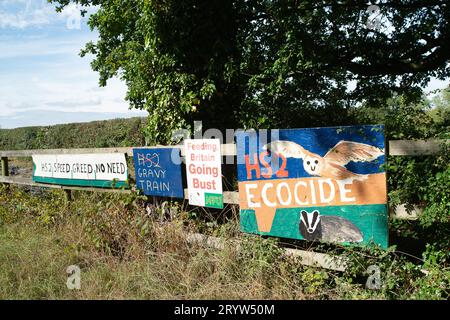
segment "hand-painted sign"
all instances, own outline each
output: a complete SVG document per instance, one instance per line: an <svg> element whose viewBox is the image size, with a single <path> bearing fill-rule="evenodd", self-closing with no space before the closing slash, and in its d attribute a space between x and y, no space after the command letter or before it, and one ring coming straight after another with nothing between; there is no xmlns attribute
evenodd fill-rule
<svg viewBox="0 0 450 320"><path fill-rule="evenodd" d="M179 148L137 148L133 150L136 181L137 188L141 189L147 195L180 198L184 198L184 192L182 180L181 161Z"/></svg>
<svg viewBox="0 0 450 320"><path fill-rule="evenodd" d="M384 126L352 126L350 127L339 127L273 130L270 137L266 137L260 132L241 132L237 134L238 171L241 231L245 232L289 238L344 243L376 243L386 248L388 244L387 202L386 175L383 168L384 160ZM278 136L273 139L274 131Z"/></svg>
<svg viewBox="0 0 450 320"><path fill-rule="evenodd" d="M186 162L186 170L189 200L190 205L204 206L215 208L223 208L222 178L221 167L221 160L220 139L185 139L184 146Z"/></svg>
<svg viewBox="0 0 450 320"><path fill-rule="evenodd" d="M97 187L118 187L127 186L128 175L128 171L125 154L117 153L112 153L108 154L72 154L50 155L32 155L34 167L33 176L33 181L43 183L66 185L88 186Z"/></svg>

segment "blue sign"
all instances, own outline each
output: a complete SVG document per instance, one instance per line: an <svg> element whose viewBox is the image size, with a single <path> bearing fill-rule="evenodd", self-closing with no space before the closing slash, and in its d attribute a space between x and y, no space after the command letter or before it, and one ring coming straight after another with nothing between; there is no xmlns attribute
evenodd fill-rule
<svg viewBox="0 0 450 320"><path fill-rule="evenodd" d="M179 198L184 198L184 192L182 180L182 176L180 152L180 148L134 148L133 152L136 182L137 189L143 190L145 195Z"/></svg>
<svg viewBox="0 0 450 320"><path fill-rule="evenodd" d="M368 244L373 242L387 249L388 244L388 227L386 173L384 169L385 157L385 148L384 127L380 125L373 126L355 126L295 129L267 130L239 132L236 137L237 143L238 177L240 209L240 223L242 232L312 241L332 242L346 244Z"/></svg>

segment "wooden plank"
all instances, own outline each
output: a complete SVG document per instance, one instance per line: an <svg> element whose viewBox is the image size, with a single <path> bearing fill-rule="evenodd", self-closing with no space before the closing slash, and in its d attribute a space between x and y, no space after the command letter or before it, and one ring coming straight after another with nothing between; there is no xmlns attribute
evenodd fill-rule
<svg viewBox="0 0 450 320"><path fill-rule="evenodd" d="M20 185L27 185L34 186L35 184L32 180L28 178L16 177L10 177L0 176L0 183L8 183Z"/></svg>
<svg viewBox="0 0 450 320"><path fill-rule="evenodd" d="M347 267L347 261L341 257L334 257L326 254L290 248L283 248L284 254L287 256L291 256L300 258L301 264L310 266L317 267L338 271L344 271ZM213 248L219 250L223 250L225 247L225 240L228 245L231 245L240 251L242 247L239 240L230 240L196 233L190 233L186 236L186 240L190 243Z"/></svg>
<svg viewBox="0 0 450 320"><path fill-rule="evenodd" d="M83 191L106 192L114 192L131 193L133 190L117 189L95 188L88 187L66 186L57 185L49 184L36 183L29 178L15 177L6 177L0 176L0 183L7 183L21 185L25 185L37 187L50 188L56 189L77 190ZM230 191L224 191L224 203L235 204L239 204L238 196L238 192ZM188 199L188 189L185 187L184 192L185 199Z"/></svg>
<svg viewBox="0 0 450 320"><path fill-rule="evenodd" d="M198 233L188 233L186 237L187 241L192 244L196 244L201 246L205 246L219 250L223 250L225 247L225 241L222 239L216 237L208 236ZM233 241L233 246L237 248L239 251L240 247L240 244L235 241Z"/></svg>
<svg viewBox="0 0 450 320"><path fill-rule="evenodd" d="M0 183L5 183L21 185L25 185L34 187L49 188L53 189L70 190L88 191L93 192L101 192L124 193L131 193L133 190L116 189L96 188L88 187L66 186L57 185L49 184L45 184L33 182L30 178L14 177L6 177L0 176Z"/></svg>
<svg viewBox="0 0 450 320"><path fill-rule="evenodd" d="M395 207L396 208L391 208L390 212L390 216L393 218L403 220L417 220L422 213L424 209L416 205L410 205L402 204Z"/></svg>
<svg viewBox="0 0 450 320"><path fill-rule="evenodd" d="M386 172L383 165L385 160L385 138L382 126L357 126L278 130L282 140L273 139L268 144L264 131L258 131L256 135L243 132L236 134L238 159L254 159L238 167L239 192L241 199L240 205L241 231L249 233L311 241L321 241L347 244L352 243L367 244L372 241L384 248L388 248L388 226L387 219L379 219L380 216L388 217L387 206ZM278 169L274 170L265 159L268 155L268 150L280 156ZM350 168L343 165L356 160L362 163L357 173ZM327 137L321 140L316 136Z"/></svg>
<svg viewBox="0 0 450 320"><path fill-rule="evenodd" d="M8 177L0 176L0 183L5 183L21 185L27 185L37 187L50 188L57 189L78 190L82 191L103 192L108 192L129 193L133 192L132 190L114 189L93 188L89 187L64 186L58 185L35 183L30 178L14 177ZM406 213L405 204L397 206L396 210L391 210L391 217L398 219L416 220L422 211L422 209L414 206L412 213ZM224 203L238 205L239 203L239 193L235 191L224 191ZM184 192L185 199L188 199L188 193L187 188L183 190Z"/></svg>
<svg viewBox="0 0 450 320"><path fill-rule="evenodd" d="M227 156L236 156L237 154L236 144L232 143L234 144L223 144L221 147L221 149L222 155Z"/></svg>
<svg viewBox="0 0 450 320"><path fill-rule="evenodd" d="M450 143L450 139L444 139L440 140L389 140L389 155L396 156L410 156L419 155L434 154L438 152L442 143ZM0 151L0 157L28 157L34 154L75 154L98 153L109 153L113 152L124 153L131 157L133 156L132 147L120 147L116 148L88 148L66 149L46 149L24 150L18 150ZM232 143L233 144L221 144L221 151L223 156L236 156L236 144ZM181 155L184 156L184 149L182 145L180 146L155 146L141 147L144 148L164 148L179 147L181 150Z"/></svg>
<svg viewBox="0 0 450 320"><path fill-rule="evenodd" d="M33 155L63 154L79 154L102 153L124 153L132 157L132 148L128 147L121 148L91 148L69 149L46 149L24 150L0 151L0 157L30 157Z"/></svg>
<svg viewBox="0 0 450 320"><path fill-rule="evenodd" d="M43 149L21 150L10 150L6 151L0 150L0 157L30 157L36 154L78 154L101 153L124 153L131 157L133 156L133 147L118 147L116 148L87 148L65 149ZM236 156L236 144L221 144L221 151L223 156ZM141 148L147 148L151 149L156 148L167 148L178 147L181 149L181 153L184 157L184 147L176 145L177 146L154 146L138 147Z"/></svg>
<svg viewBox="0 0 450 320"><path fill-rule="evenodd" d="M444 139L440 140L389 140L389 155L394 156L407 156L430 155L435 154L439 152L442 144L446 143L446 144L450 143L450 139Z"/></svg>
<svg viewBox="0 0 450 320"><path fill-rule="evenodd" d="M68 203L72 201L73 199L72 193L71 191L73 190L64 189L65 196L65 200L67 204Z"/></svg>
<svg viewBox="0 0 450 320"><path fill-rule="evenodd" d="M335 257L322 253L288 248L284 248L285 254L289 256L301 257L301 263L308 266L319 267L332 270L339 271L345 271L347 267L347 260L341 257Z"/></svg>

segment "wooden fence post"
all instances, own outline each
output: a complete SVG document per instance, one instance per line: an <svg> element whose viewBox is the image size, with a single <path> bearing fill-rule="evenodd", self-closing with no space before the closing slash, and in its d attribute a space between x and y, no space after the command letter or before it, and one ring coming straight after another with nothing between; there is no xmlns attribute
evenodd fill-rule
<svg viewBox="0 0 450 320"><path fill-rule="evenodd" d="M2 176L9 176L8 161L8 157L1 157L2 174Z"/></svg>
<svg viewBox="0 0 450 320"><path fill-rule="evenodd" d="M73 199L72 196L71 190L65 189L64 189L66 204L69 204L72 200Z"/></svg>
<svg viewBox="0 0 450 320"><path fill-rule="evenodd" d="M3 177L9 176L8 159L8 157L1 157L1 168L2 166L1 172ZM6 190L9 190L9 184L6 184Z"/></svg>

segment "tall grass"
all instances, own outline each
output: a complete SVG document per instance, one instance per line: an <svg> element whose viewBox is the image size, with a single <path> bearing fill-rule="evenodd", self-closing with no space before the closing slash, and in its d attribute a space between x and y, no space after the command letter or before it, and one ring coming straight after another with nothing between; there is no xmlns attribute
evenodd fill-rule
<svg viewBox="0 0 450 320"><path fill-rule="evenodd" d="M276 247L269 240L246 245L260 248L250 256L237 250L234 245L226 246L224 250L216 250L189 244L185 238L185 232L181 218L183 214L171 221L161 222L161 216L149 216L146 210L128 199L109 198L95 199L95 195L77 193L75 202L65 207L63 197L57 190L40 197L40 205L35 201L36 197L13 187L8 197L4 194L7 190L2 189L0 240L0 299L223 299L305 298L302 288L286 278L289 273L292 277L292 270L278 268L284 263L290 262L281 258ZM68 266L76 264L81 267L81 290L69 290L66 286L67 275L65 271Z"/></svg>

